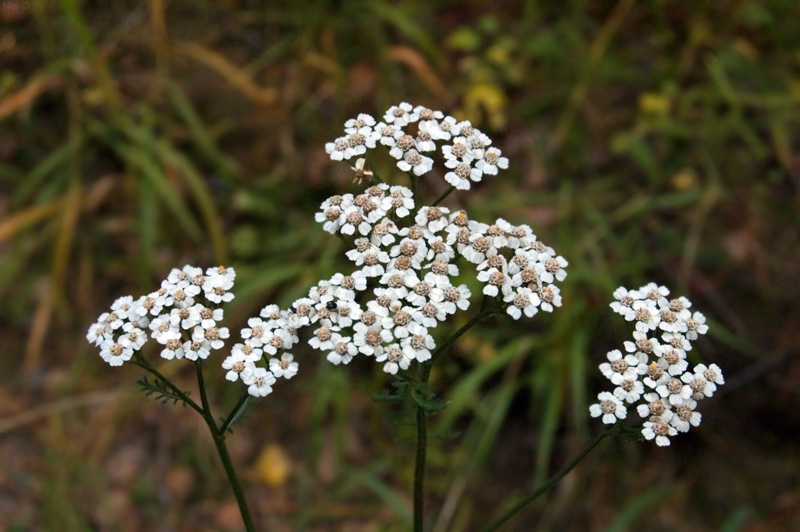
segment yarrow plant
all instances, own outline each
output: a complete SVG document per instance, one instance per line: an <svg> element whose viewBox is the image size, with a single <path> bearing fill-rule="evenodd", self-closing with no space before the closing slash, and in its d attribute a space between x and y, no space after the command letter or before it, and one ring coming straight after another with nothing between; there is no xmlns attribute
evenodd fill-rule
<svg viewBox="0 0 800 532"><path fill-rule="evenodd" d="M469 123L424 107L403 103L389 108L380 121L365 113L345 122L343 135L324 146L333 161L353 161L354 183L368 183L361 192L337 194L323 201L315 217L323 230L343 240L348 248L345 254L353 266L321 281L286 308L270 303L248 321L238 340L222 352L231 333L221 325L224 303L232 301L235 269L223 267L173 269L157 291L135 300L130 296L120 298L90 328L86 339L99 348L101 357L113 367L132 362L156 377L139 381L145 393L190 406L205 419L229 478L248 532L255 530L244 493L226 448L225 437L251 399L268 396L279 379L297 376L299 367L292 354L301 340L335 366L344 366L368 358L392 376L395 392L379 398L409 405L415 410L417 435L414 489L414 531L422 531L428 417L447 406L428 385L432 367L461 335L490 315L504 315L513 320L534 317L539 311L552 312L563 304L558 283L566 279L568 262L536 237L531 227L499 218L490 223L472 219L465 210L452 210L440 204L454 191L466 191L510 166L487 135ZM723 383L720 368L700 365L687 374L685 360L690 341L707 331L702 314L690 314L687 299L666 300L667 289L649 285L638 291L617 290L612 308L637 325L633 342L625 342L626 355L612 350L601 369L617 388L599 395L600 403L591 407L590 414L610 424L626 417L628 406L644 400L636 409L647 420L641 434L663 446L669 443L668 437L699 423L695 402ZM149 337L157 341L162 359L190 361L195 365L201 401L199 405L149 363L141 352ZM213 417L204 384L203 363L207 360L222 367L224 378L243 387L240 399L220 424ZM371 149L384 149L408 177L410 186L383 181L368 164ZM432 170L438 152L448 188L436 201L426 204L417 196L418 181ZM563 476L609 432L604 432L572 463L488 529L492 531ZM449 319L477 305L480 309L457 332L443 336L438 332ZM481 295L474 295L463 280L470 275L481 284ZM663 331L663 344L646 336L658 328Z"/></svg>

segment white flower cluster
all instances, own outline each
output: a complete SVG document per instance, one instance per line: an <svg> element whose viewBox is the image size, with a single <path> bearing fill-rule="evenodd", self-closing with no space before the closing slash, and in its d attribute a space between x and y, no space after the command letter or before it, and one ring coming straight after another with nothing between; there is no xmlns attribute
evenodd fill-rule
<svg viewBox="0 0 800 532"><path fill-rule="evenodd" d="M491 140L468 121L459 122L454 118L421 106L413 107L407 103L402 103L388 109L379 124L371 115L361 114L345 123L345 135L325 145L326 151L333 160L346 160L362 155L379 144L385 146L397 161L397 167L406 172L412 172L418 177L432 170L433 159L423 154L437 151L437 142L444 142L442 149L446 166L450 171L444 176L448 183L460 190L469 190L472 182L480 182L483 175L496 175L499 169L508 169L508 159L501 156L501 151L491 146ZM363 178L363 158L355 168L358 180ZM414 133L409 129L412 124L416 125Z"/></svg>
<svg viewBox="0 0 800 532"><path fill-rule="evenodd" d="M470 220L465 211L450 212L446 207L424 206L415 211L414 197L407 187L380 184L369 187L360 195L335 196L323 202L316 218L328 232L352 236L354 248L346 253L358 269L347 275L339 273L312 288L308 297L294 303L295 314L303 317L298 326L313 324L317 327L309 345L328 353L327 359L335 364L348 364L358 353L375 357L389 374L408 368L412 360L423 362L430 358L436 343L429 332L450 315L469 307L470 289L454 280L461 272L456 262L461 258L477 267L479 280L485 284L484 295L497 298L513 319L536 314L539 308L550 312L562 303L559 289L551 283L566 278L567 261L537 239L528 225L514 226L501 218L491 225ZM363 305L357 301L371 283L374 298ZM397 223L406 218L409 224L401 228ZM508 249L508 258L501 253Z"/></svg>
<svg viewBox="0 0 800 532"><path fill-rule="evenodd" d="M157 291L135 300L130 296L121 297L114 302L109 312L103 313L87 332L87 340L101 349L100 356L112 366L121 366L146 344L148 328L151 337L163 346L161 356L166 359L186 359L194 361L208 358L212 351L221 349L229 335L229 329L218 324L223 318L223 309L218 306L235 298L231 291L236 275L234 268L219 267L209 268L205 272L200 268L187 265L182 269L173 269ZM281 359L270 359L270 372L256 366L264 350L271 354L278 353L273 349L261 349L261 340L255 338L257 328L243 330L244 344L234 344L232 355L225 360L223 367L229 370L227 378L233 381L240 379L248 386L250 395L265 396L270 392L276 376L292 377L297 371L297 363L292 362L292 354L282 353ZM205 303L198 302L202 292Z"/></svg>
<svg viewBox="0 0 800 532"><path fill-rule="evenodd" d="M624 341L625 355L618 349L607 353L608 362L599 365L600 370L616 387L613 393L603 392L598 395L599 403L589 407L592 417L602 417L603 423L612 424L627 417L627 404L639 403L636 408L640 416L647 419L642 430L644 437L649 440L655 439L658 446L670 445L669 437L700 424L701 414L695 411L699 400L713 395L718 385L724 384L723 371L715 364L698 364L689 372L686 352L692 349L691 342L709 330L702 313L690 311L691 303L685 296L668 300L669 290L665 287L651 283L635 291L620 287L613 294L616 300L610 306L629 321L635 321L634 341ZM661 332L661 343L656 337Z"/></svg>

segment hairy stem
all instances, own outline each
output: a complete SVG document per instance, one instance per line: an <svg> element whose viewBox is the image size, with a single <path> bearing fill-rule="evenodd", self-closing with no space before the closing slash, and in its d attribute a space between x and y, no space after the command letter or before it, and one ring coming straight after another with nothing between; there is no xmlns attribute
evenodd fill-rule
<svg viewBox="0 0 800 532"><path fill-rule="evenodd" d="M601 432L581 450L579 454L562 469L554 475L530 494L522 499L508 511L503 516L488 527L484 529L484 532L492 532L497 530L511 518L526 506L547 491L577 466L605 437L620 433L620 429L615 427L606 429Z"/></svg>
<svg viewBox="0 0 800 532"><path fill-rule="evenodd" d="M240 510L241 516L247 532L256 532L241 482L236 472L225 444L224 432L221 432L217 427L210 409L210 405L208 400L200 361L195 361L198 383L205 419L210 431L219 456L227 475L232 488Z"/></svg>

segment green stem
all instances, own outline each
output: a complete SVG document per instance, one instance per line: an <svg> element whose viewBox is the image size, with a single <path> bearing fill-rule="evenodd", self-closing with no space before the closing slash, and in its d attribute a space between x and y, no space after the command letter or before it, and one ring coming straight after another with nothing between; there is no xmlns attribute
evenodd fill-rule
<svg viewBox="0 0 800 532"><path fill-rule="evenodd" d="M451 194L456 188L455 186L451 185L448 190L441 195L432 205L432 206L436 206L439 204Z"/></svg>
<svg viewBox="0 0 800 532"><path fill-rule="evenodd" d="M220 433L214 421L207 395L200 361L195 361L198 383L203 409L205 413L204 417L211 433L216 448L219 456L227 475L232 488L240 510L241 516L247 532L256 532L256 530L249 509L243 488L234 467L225 444L224 432Z"/></svg>
<svg viewBox="0 0 800 532"><path fill-rule="evenodd" d="M417 175L412 172L407 172L410 177L412 194L415 202L415 206L416 204L419 209L419 201L417 198L417 189L419 178Z"/></svg>
<svg viewBox="0 0 800 532"><path fill-rule="evenodd" d="M424 495L425 473L427 446L427 414L423 408L418 405L416 414L417 436L417 442L414 485L414 532L423 532L424 526Z"/></svg>
<svg viewBox="0 0 800 532"><path fill-rule="evenodd" d="M605 437L618 434L622 431L615 427L606 429L601 432L570 462L562 469L554 475L533 492L521 500L500 518L484 530L484 532L493 532L498 529L523 508L528 504L550 489L553 485L557 483L580 463Z"/></svg>
<svg viewBox="0 0 800 532"><path fill-rule="evenodd" d="M239 413L246 405L250 397L249 392L242 395L237 403L219 428L218 433L219 435L223 436L234 421Z"/></svg>

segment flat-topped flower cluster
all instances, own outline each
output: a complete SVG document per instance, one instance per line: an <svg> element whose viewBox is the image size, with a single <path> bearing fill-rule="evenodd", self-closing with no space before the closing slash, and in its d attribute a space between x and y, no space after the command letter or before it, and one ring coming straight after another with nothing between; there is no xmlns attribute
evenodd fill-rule
<svg viewBox="0 0 800 532"><path fill-rule="evenodd" d="M397 167L404 172L412 172L418 177L432 170L434 162L432 158L423 154L436 152L437 142L441 142L447 170L444 179L458 190L469 190L472 182L480 182L483 175L496 175L499 169L508 169L508 159L501 156L501 150L491 146L491 139L468 121L458 121L454 118L421 106L413 107L407 102L388 108L381 122L366 114L361 114L345 123L344 136L326 144L326 151L334 161L346 160L366 154L368 149L373 149L381 145L390 150L389 154L397 160ZM410 131L410 125L416 125L416 134ZM363 162L360 163L359 169L363 171Z"/></svg>
<svg viewBox="0 0 800 532"><path fill-rule="evenodd" d="M113 303L109 312L103 313L87 332L87 340L100 348L100 356L112 366L120 366L131 359L148 341L148 335L163 346L161 356L166 359L186 359L194 361L206 359L215 351L221 349L230 334L228 328L219 326L224 314L221 305L232 300L235 295L231 292L236 275L234 268L219 267L209 268L205 272L200 268L187 265L182 269L174 268L158 290L136 300L131 296L121 297ZM287 351L293 344L291 337L277 348L257 330L250 329L243 330L241 335L249 340L233 345L231 354L221 365L228 370L227 379L232 381L241 380L246 385L251 395L264 396L271 392L277 377L291 378L298 371L298 365ZM280 359L272 358L269 362L269 370L258 365L264 351L271 355L280 355Z"/></svg>
<svg viewBox="0 0 800 532"><path fill-rule="evenodd" d="M696 412L697 402L705 397L710 397L724 381L721 369L716 365L697 364L692 370L688 369L687 354L692 348L691 342L708 331L704 315L699 312L691 313L691 303L685 296L668 300L669 290L665 287L650 283L636 291L620 287L613 294L617 301L610 304L611 308L629 321L635 321L634 341L624 341L625 355L619 350L612 350L607 354L608 362L599 365L601 371L616 387L613 392L603 392L598 395L599 403L589 407L592 417L602 417L603 423L612 424L627 417L627 405L639 403L636 407L638 414L647 419L641 432L648 441L654 439L659 446L670 445L669 437L701 424L701 414Z"/></svg>

